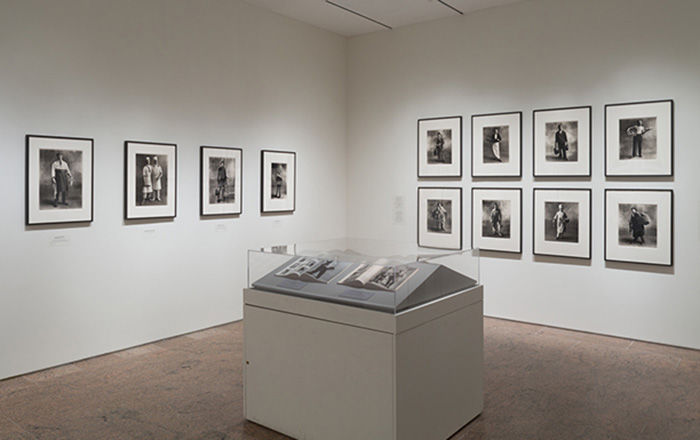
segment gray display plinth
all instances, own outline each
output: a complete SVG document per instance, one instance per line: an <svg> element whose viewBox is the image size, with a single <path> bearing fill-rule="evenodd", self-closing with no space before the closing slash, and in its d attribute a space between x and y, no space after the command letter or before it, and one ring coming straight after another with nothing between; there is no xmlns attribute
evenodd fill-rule
<svg viewBox="0 0 700 440"><path fill-rule="evenodd" d="M358 439L387 440L445 440L478 415L483 407L483 286L477 286L395 314L255 289L244 289L245 366L244 371L245 416L249 420L298 439L315 440L354 440Z"/></svg>

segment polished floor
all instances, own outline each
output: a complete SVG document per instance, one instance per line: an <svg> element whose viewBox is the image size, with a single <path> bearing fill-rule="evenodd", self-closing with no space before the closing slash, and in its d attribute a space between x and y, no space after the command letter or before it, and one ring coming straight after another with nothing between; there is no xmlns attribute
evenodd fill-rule
<svg viewBox="0 0 700 440"><path fill-rule="evenodd" d="M570 439L654 439L700 439L700 352L495 319L485 319L485 407L482 415L453 436L452 440L477 439L557 440ZM0 382L0 439L87 439L198 439L285 439L289 438L244 420L242 410L242 335L243 323L239 322L143 346Z"/></svg>

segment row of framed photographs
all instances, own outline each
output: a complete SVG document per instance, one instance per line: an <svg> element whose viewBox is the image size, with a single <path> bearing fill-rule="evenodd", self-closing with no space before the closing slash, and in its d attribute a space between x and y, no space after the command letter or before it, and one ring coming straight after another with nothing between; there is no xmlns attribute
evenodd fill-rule
<svg viewBox="0 0 700 440"><path fill-rule="evenodd" d="M86 138L26 135L26 225L86 222L93 221L94 155L94 139ZM124 216L125 220L175 218L177 210L177 144L125 141ZM242 214L242 148L202 146L200 150L200 216L237 215ZM260 208L263 213L294 212L296 196L296 152L261 150L261 169Z"/></svg>
<svg viewBox="0 0 700 440"><path fill-rule="evenodd" d="M672 99L604 105L605 176L673 176L674 113ZM590 177L592 158L592 106L582 106L539 110L533 110L533 176L538 177ZM522 111L476 115L471 116L471 177L522 177ZM462 177L462 116L418 119L418 177Z"/></svg>
<svg viewBox="0 0 700 440"><path fill-rule="evenodd" d="M604 260L671 266L673 262L673 190L621 189L606 189L604 199ZM591 189L534 188L533 193L533 254L538 255L591 259L592 224ZM471 247L477 249L522 254L522 190L518 188L472 188L471 221ZM446 249L462 249L462 188L418 187L418 246Z"/></svg>

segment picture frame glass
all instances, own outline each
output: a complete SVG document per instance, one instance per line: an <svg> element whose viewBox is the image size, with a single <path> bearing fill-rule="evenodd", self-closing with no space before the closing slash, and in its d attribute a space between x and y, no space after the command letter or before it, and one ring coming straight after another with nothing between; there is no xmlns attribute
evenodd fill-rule
<svg viewBox="0 0 700 440"><path fill-rule="evenodd" d="M28 135L26 142L26 166L27 170L26 183L26 224L31 225L61 223L88 222L93 221L93 181L94 177L93 162L94 141L92 139Z"/></svg>
<svg viewBox="0 0 700 440"><path fill-rule="evenodd" d="M453 117L422 119L418 120L418 177L461 177L462 173L462 116Z"/></svg>
<svg viewBox="0 0 700 440"><path fill-rule="evenodd" d="M418 245L423 247L458 250L462 249L462 188L419 187L418 192Z"/></svg>
<svg viewBox="0 0 700 440"><path fill-rule="evenodd" d="M214 215L236 215L242 213L242 152L241 148L213 147L201 146L200 151L200 161L201 215L205 216Z"/></svg>
<svg viewBox="0 0 700 440"><path fill-rule="evenodd" d="M606 176L671 176L673 172L673 100L663 101L606 105L605 110L605 134Z"/></svg>
<svg viewBox="0 0 700 440"><path fill-rule="evenodd" d="M125 216L127 220L133 219L156 218L172 218L176 216L177 180L177 163L176 154L177 148L175 144L166 144L126 141L125 146L126 167L125 186Z"/></svg>
<svg viewBox="0 0 700 440"><path fill-rule="evenodd" d="M521 176L522 112L487 115L472 115L472 177L486 177L495 176L500 177Z"/></svg>
<svg viewBox="0 0 700 440"><path fill-rule="evenodd" d="M487 250L517 253L522 253L522 191L517 188L472 188L472 247Z"/></svg>
<svg viewBox="0 0 700 440"><path fill-rule="evenodd" d="M536 188L533 192L533 254L538 255L548 255L587 259L591 259L591 191L587 189L542 189Z"/></svg>
<svg viewBox="0 0 700 440"><path fill-rule="evenodd" d="M591 176L591 106L565 109L537 110L533 112L533 176Z"/></svg>
<svg viewBox="0 0 700 440"><path fill-rule="evenodd" d="M262 169L261 176L261 211L265 213L270 212L293 212L295 209L296 187L296 153L290 152L263 150L261 162Z"/></svg>
<svg viewBox="0 0 700 440"><path fill-rule="evenodd" d="M673 190L605 190L605 261L613 261L672 266L673 248Z"/></svg>

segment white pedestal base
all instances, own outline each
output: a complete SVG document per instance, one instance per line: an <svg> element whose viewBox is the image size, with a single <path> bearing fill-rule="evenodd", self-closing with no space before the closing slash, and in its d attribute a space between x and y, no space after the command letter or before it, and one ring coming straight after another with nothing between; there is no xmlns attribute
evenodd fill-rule
<svg viewBox="0 0 700 440"><path fill-rule="evenodd" d="M354 440L361 439L384 440L444 440L479 414L483 407L483 286L478 286L395 315L387 313L250 289L244 290L245 367L244 372L245 418L297 439L312 440Z"/></svg>

